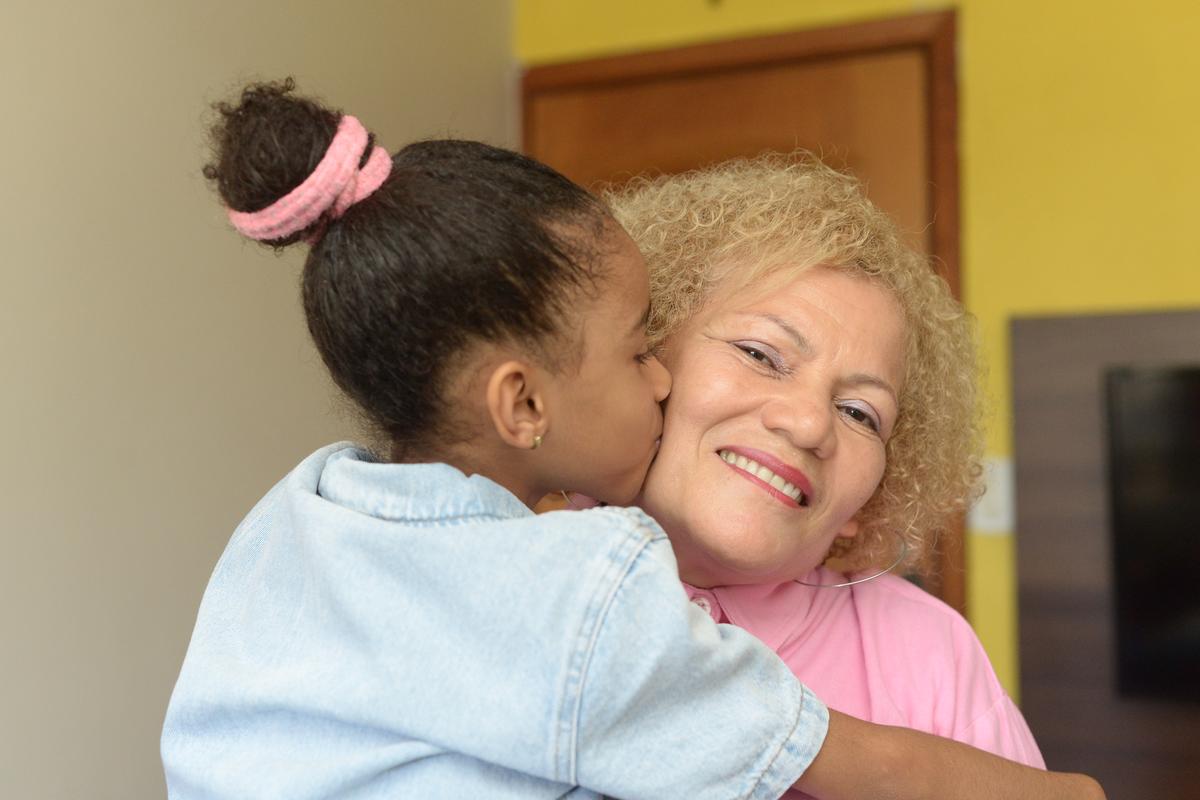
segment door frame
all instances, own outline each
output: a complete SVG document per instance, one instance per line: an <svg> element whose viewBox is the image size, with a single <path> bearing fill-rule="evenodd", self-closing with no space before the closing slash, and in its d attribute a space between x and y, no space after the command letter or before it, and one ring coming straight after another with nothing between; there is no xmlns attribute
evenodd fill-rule
<svg viewBox="0 0 1200 800"><path fill-rule="evenodd" d="M957 84L956 69L956 11L946 10L863 22L533 67L525 71L521 80L523 145L527 151L532 137L529 108L539 95L660 79L902 50L920 50L925 56L928 105L928 159L929 167L928 206L933 212L930 235L932 261L957 298L961 299ZM953 541L940 549L936 585L926 587L965 615L966 608L964 527L960 519Z"/></svg>

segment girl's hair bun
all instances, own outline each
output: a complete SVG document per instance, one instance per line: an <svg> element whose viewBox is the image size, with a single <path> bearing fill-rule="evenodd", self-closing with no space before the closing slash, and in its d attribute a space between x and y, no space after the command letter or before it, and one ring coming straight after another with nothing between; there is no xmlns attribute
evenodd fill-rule
<svg viewBox="0 0 1200 800"><path fill-rule="evenodd" d="M203 175L214 183L225 205L234 211L255 212L271 205L305 181L320 162L335 135L342 112L324 107L311 99L293 95L295 81L289 77L281 81L256 83L244 87L236 103L220 102L213 105L217 117L211 128L212 161L203 168ZM269 243L275 246L284 246L308 237L311 231L324 223L318 221L311 228Z"/></svg>
<svg viewBox="0 0 1200 800"><path fill-rule="evenodd" d="M515 342L556 372L578 363L583 347L576 310L581 298L590 298L606 273L606 257L615 232L610 215L595 197L551 168L515 152L477 142L447 139L415 141L389 157L357 119L294 93L293 80L249 85L232 102L215 104L212 162L203 169L229 210L229 222L242 234L277 248L302 240L311 241L301 281L306 320L315 345L336 382L392 444L392 457L429 457L466 434L451 386L476 342Z"/></svg>

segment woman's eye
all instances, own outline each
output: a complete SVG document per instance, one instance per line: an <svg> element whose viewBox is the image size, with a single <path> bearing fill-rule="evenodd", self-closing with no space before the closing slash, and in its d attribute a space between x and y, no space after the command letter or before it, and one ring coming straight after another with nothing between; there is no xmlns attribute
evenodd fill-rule
<svg viewBox="0 0 1200 800"><path fill-rule="evenodd" d="M857 405L843 404L838 407L842 413L857 423L868 427L877 434L880 430L880 424L878 418L870 411Z"/></svg>
<svg viewBox="0 0 1200 800"><path fill-rule="evenodd" d="M772 369L779 369L780 365L780 361L778 357L775 353L765 346L754 343L741 342L737 342L733 344L748 357L753 360L763 365Z"/></svg>

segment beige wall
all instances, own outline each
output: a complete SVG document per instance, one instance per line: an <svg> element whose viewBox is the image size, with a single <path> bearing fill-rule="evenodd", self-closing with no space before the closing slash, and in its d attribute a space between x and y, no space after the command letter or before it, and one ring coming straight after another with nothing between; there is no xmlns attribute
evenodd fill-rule
<svg viewBox="0 0 1200 800"><path fill-rule="evenodd" d="M338 416L297 307L298 252L279 258L236 239L198 173L203 155L201 120L207 104L248 77L295 74L303 87L355 112L393 150L411 138L451 134L512 145L515 125L507 0L416 0L338 4L300 0L65 3L7 3L0 24L0 84L5 116L0 135L0 423L5 447L0 469L0 789L2 797L143 798L163 796L158 731L204 584L232 528L255 500L304 454L352 431Z"/></svg>

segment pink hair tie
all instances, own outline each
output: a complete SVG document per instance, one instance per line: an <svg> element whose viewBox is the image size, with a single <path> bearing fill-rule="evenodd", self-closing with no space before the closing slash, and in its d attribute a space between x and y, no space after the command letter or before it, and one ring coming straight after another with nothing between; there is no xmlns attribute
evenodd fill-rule
<svg viewBox="0 0 1200 800"><path fill-rule="evenodd" d="M329 210L335 219L343 215L349 207L367 197L380 187L390 172L392 165L391 158L381 146L374 147L365 165L359 170L358 165L369 141L367 131L355 117L348 115L341 117L337 131L321 161L304 182L266 208L253 212L229 211L229 218L234 227L245 236L260 241L274 241L306 229Z"/></svg>

